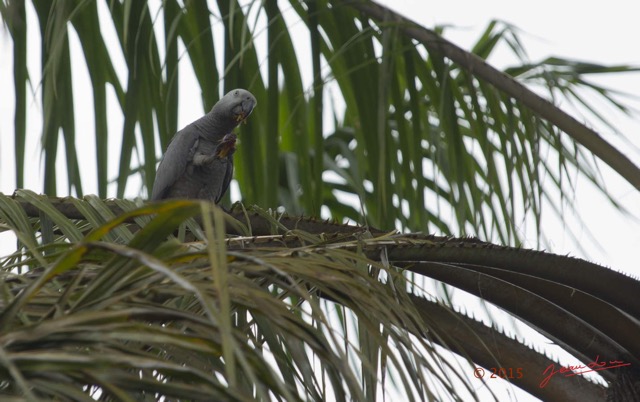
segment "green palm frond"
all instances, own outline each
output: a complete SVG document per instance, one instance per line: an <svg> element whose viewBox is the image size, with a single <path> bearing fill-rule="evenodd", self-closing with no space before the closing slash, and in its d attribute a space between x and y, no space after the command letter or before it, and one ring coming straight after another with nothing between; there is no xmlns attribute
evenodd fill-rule
<svg viewBox="0 0 640 402"><path fill-rule="evenodd" d="M243 400L248 398L288 400L373 400L378 393L403 395L410 400L477 397L471 373L476 366L492 367L515 366L525 369L523 377L510 379L513 384L545 400L601 400L607 392L632 392L621 385L639 363L637 345L639 310L631 300L640 290L639 281L586 261L539 252L496 246L476 240L419 235L373 234L365 228L350 227L351 232L337 235L289 230L285 234L225 238L222 212L200 202L174 201L136 208L132 203L111 204L92 197L55 201L23 190L12 197L0 196L0 219L21 238L23 249L1 260L4 298L0 309L2 394L51 398L132 400L147 396L154 398ZM500 332L432 299L418 284L421 277L429 277L476 294L518 317L586 364L598 354L631 364L630 368L602 372L609 389L580 377L554 376L545 387L539 387L546 369L557 362ZM174 237L180 225L194 216L204 225L207 241L180 242ZM51 217L55 243L43 244L44 237L34 208ZM93 224L97 210L109 217L115 207L128 211L103 224ZM469 368L461 370L445 349L468 359ZM61 216L75 207L75 221ZM16 215L26 218L26 224L5 218ZM276 230L290 223L274 221ZM261 211L262 220L277 219ZM317 222L317 229L323 232L325 223ZM82 232L81 240L70 240Z"/></svg>
<svg viewBox="0 0 640 402"><path fill-rule="evenodd" d="M1 1L0 15L13 41L15 112L16 185L24 184L28 85L42 99L43 196L25 189L0 198L0 230L15 233L18 250L0 259L0 393L4 399L119 400L379 400L401 395L408 400L480 400L475 368L522 367L524 376L509 378L510 383L543 400L638 400L640 312L633 302L640 290L639 281L583 260L485 243L466 234L509 245L518 244L531 221L542 244L541 219L554 213L563 220L578 178L585 178L607 196L598 166L605 163L638 189L639 168L591 128L555 105L568 104L572 113L616 133L616 124L597 105L605 104L622 113L634 113L619 94L590 80L595 75L637 72L636 66L607 66L556 57L529 61L517 28L493 20L468 52L444 40L444 27L429 31L371 1L209 2L101 2L79 0L44 2ZM179 107L210 109L222 93L241 86L255 94L259 105L240 131L235 173L242 201L225 213L210 204L188 201L142 204L154 181L156 161L180 126ZM606 386L581 376L555 376L542 388L542 372L561 363L451 306L448 289L440 300L425 290L430 283L467 291L522 321L586 366L597 355L626 364L599 374ZM81 175L78 117L73 108L81 102L94 106L95 178ZM42 65L28 66L27 26L39 25ZM512 51L515 62L501 72L487 63L500 47ZM78 65L87 67L92 92L80 95L73 75ZM180 82L192 71L200 93L184 99ZM79 38L79 60L71 58L72 35ZM404 232L456 234L459 238L397 233ZM60 176L68 176L68 189L60 189ZM611 205L626 213L611 196ZM59 192L77 197L54 198Z"/></svg>
<svg viewBox="0 0 640 402"><path fill-rule="evenodd" d="M178 104L186 102L209 109L222 92L241 85L256 94L259 107L241 131L236 173L243 202L274 208L282 205L291 215L309 214L370 224L377 227L477 235L506 244L520 243L523 223L532 220L538 232L543 207L554 194L572 192L576 171L604 191L591 151L633 183L638 169L599 136L521 85L539 86L554 100L568 100L612 127L611 121L598 113L583 91L589 90L623 112L629 111L614 93L589 81L589 75L638 71L634 66L601 66L554 57L536 64L528 60L516 28L492 21L469 53L451 44L436 33L420 27L371 2L320 1L308 3L293 1L286 5L222 2L216 4L164 2L158 10L145 3L110 4L107 16L95 1L50 3L36 7L44 45L42 75L44 121L45 193L58 194L56 182L57 141L64 140L70 194L82 195L84 187L78 171L70 69L68 29L76 31L90 75L95 115L96 187L99 196L145 195L130 187L139 181L149 190L154 178L158 147L164 150L178 127ZM16 70L27 74L15 74L17 184L23 183L26 106L23 100L28 74L23 45L14 47ZM24 2L3 3L2 16L16 44L25 34ZM521 63L499 72L484 62L501 46L508 46ZM179 98L179 76L191 68L200 89L200 100ZM107 114L107 92L114 90L120 111L125 120L121 134L116 132ZM106 44L99 27L111 23L119 42ZM311 51L310 60L301 51L300 29L308 31ZM108 161L118 161L118 177L107 178ZM109 145L115 141L122 144L120 154L108 154ZM126 82L115 73L116 67L127 70ZM344 204L344 198L363 204L360 209ZM115 54L123 55L125 66L117 66ZM306 79L305 65L311 65L312 80ZM257 50L264 39L269 45L262 53ZM551 159L559 161L555 167L544 162ZM325 119L333 114L334 125ZM108 192L110 181L117 185Z"/></svg>
<svg viewBox="0 0 640 402"><path fill-rule="evenodd" d="M413 311L394 311L391 301L404 297L399 275L381 267L396 278L394 289L370 275L370 261L361 254L332 252L325 254L308 247L251 248L226 252L224 239L209 238L210 242L183 244L159 240L177 227L177 221L196 214L203 204L176 202L135 210L93 230L83 239L54 254L43 253L46 246L30 247L16 260L16 256L3 260L3 283L7 294L0 318L5 360L23 388L10 386L3 378L3 393L68 398L76 398L83 390L79 383L89 385L85 397L101 395L102 399L136 398L147 394L173 398L242 400L253 396L265 400L271 395L283 400L328 399L327 391L338 400L371 398L361 386L361 376L373 379L373 391L377 390L377 364L364 358L364 347L353 346L331 323L330 310L318 295L360 312L383 308L382 314L358 321L367 331L367 347L377 351L382 348L385 364L403 374L404 387L414 383L416 391L428 389L422 378L426 362L409 367L390 348L392 343L404 345L402 350L420 361L419 347L397 323L404 322L420 329L418 315ZM115 243L106 239L134 216L158 214L126 244L117 235ZM352 300L357 288L365 296L374 291L384 298ZM321 243L321 237L309 234L298 237L299 241ZM31 268L23 275L13 273L17 264ZM42 209L53 212L45 197L38 197ZM322 375L315 373L314 360L322 361ZM214 214L213 225L222 228L222 221ZM35 267L35 255L47 261ZM204 221L209 233L214 233L210 222ZM276 359L276 366L270 364L267 355ZM230 327L222 324L230 318L234 321ZM1 197L8 205L17 201ZM23 201L33 195L21 194ZM230 304L223 303L225 292Z"/></svg>

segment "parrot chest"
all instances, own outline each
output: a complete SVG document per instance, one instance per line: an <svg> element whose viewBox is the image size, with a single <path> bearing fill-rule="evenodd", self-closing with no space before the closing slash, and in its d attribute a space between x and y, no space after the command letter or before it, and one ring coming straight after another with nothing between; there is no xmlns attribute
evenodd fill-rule
<svg viewBox="0 0 640 402"><path fill-rule="evenodd" d="M205 139L199 139L192 150L189 160L183 175L174 185L173 194L179 194L181 198L195 198L216 201L223 195L226 190L226 177L231 174L233 167L232 156L232 152L223 157L218 156L214 157L210 163L202 164L195 164L193 158L198 154L210 156L216 155L221 145Z"/></svg>

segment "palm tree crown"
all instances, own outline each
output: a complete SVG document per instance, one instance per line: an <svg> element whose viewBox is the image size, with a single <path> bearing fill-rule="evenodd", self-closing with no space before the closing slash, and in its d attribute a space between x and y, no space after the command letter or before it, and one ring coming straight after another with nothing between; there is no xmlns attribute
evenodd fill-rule
<svg viewBox="0 0 640 402"><path fill-rule="evenodd" d="M10 398L92 400L174 399L179 400L372 400L400 393L410 400L480 398L475 391L485 370L506 369L497 375L543 400L637 400L639 311L634 301L640 287L638 280L580 259L491 244L466 235L513 246L520 245L525 222L545 245L539 224L544 210L562 216L578 175L606 194L595 157L640 190L640 169L596 132L547 100L558 96L595 108L579 91L591 86L604 101L627 111L610 90L586 82L585 75L637 71L634 67L598 65L553 57L534 64L525 57L515 28L492 21L469 52L443 39L443 28L428 30L372 1L198 2L167 0L158 5L136 2L0 2L0 12L13 41L15 116L16 184L22 188L25 181L27 90L31 75L27 61L29 25L39 24L41 36L41 93L43 120L44 196L25 189L0 197L0 229L16 234L18 249L0 260L4 296L0 304L0 393ZM207 203L185 200L145 204L154 182L158 158L178 129L178 112L186 102L210 109L223 93L240 86L254 93L258 106L239 130L235 177L242 202L225 211ZM464 290L520 319L587 366L598 356L620 365L600 372L606 386L578 376L542 375L558 362L451 306L451 289ZM94 178L84 175L75 106L82 101L93 106ZM503 44L509 45L521 62L500 72L485 61ZM79 100L73 72L79 62L88 67L92 96ZM192 73L201 92L198 100L181 98L182 77ZM68 189L60 191L61 177L68 176ZM89 181L99 195L85 195ZM82 51L73 52L72 31ZM138 196L139 202L123 200L124 194ZM106 39L105 30L115 31L115 40Z"/></svg>

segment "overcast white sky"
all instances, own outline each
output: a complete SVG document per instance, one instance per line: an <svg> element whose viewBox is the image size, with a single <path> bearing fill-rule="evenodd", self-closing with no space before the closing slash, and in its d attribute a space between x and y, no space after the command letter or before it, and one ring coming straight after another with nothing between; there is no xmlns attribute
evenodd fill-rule
<svg viewBox="0 0 640 402"><path fill-rule="evenodd" d="M517 2L512 0L454 1L387 0L382 2L429 28L437 24L449 24L455 26L447 31L446 37L464 48L469 48L491 19L504 20L522 29L524 43L531 59L536 61L551 55L607 64L627 64L640 65L640 25L637 21L637 3L629 0L610 0L606 2L591 2L539 0L535 2ZM637 220L621 216L609 204L607 200L595 194L584 180L579 183L575 201L583 225L577 225L575 217L567 216L567 224L579 235L579 240L588 250L590 260L639 276L638 251L640 247L640 225ZM7 33L0 30L0 60L4 60L0 67L0 191L8 195L15 190L13 167L13 98L12 67L6 61L11 59L11 43ZM607 184L614 198L639 216L640 194L608 169L602 168ZM585 257L567 235L563 223L547 219L543 223L543 232L552 240L553 252ZM42 191L41 166L35 140L27 155L27 187L38 192ZM640 96L640 74L598 79L598 82ZM630 120L614 114L618 130L640 148L640 115ZM509 65L512 61L503 51L489 61L499 67ZM34 66L39 65L39 44L30 42L30 59ZM624 149L636 164L640 166L640 155L624 145ZM603 136L616 144L624 144L611 132L602 130ZM29 129L37 133L41 129L37 119L30 119ZM587 236L589 230L604 251L597 250ZM180 115L181 127L192 120L192 116ZM88 122L85 130L93 130L93 122ZM40 104L32 102L34 110L39 110ZM78 136L83 135L82 126L78 126ZM535 246L535 239L530 239L529 247ZM33 75L35 84L40 78ZM636 107L640 108L640 103L635 102ZM0 243L0 250L6 249Z"/></svg>
<svg viewBox="0 0 640 402"><path fill-rule="evenodd" d="M446 36L455 43L468 49L491 19L503 20L520 28L523 32L524 43L531 59L537 61L549 56L559 56L606 64L627 64L640 65L640 48L637 43L640 36L640 26L637 22L637 3L623 0L613 0L605 3L543 0L535 2L519 2L504 0L441 2L430 2L415 0L399 0L385 2L398 11L427 26L438 24L451 24L458 28L448 30ZM576 200L585 228L592 232L606 252L590 251L591 259L640 276L637 254L640 243L640 225L630 219L621 216L610 208L605 199L594 195L584 181L579 184ZM610 190L616 199L638 215L640 203L640 194L606 168L602 170ZM554 240L554 252L578 254L574 244L570 242L559 222L545 222L545 234ZM621 76L608 78L601 77L597 81L640 97L640 73ZM640 115L633 120L614 115L618 130L631 140L636 146L640 146ZM636 164L640 165L640 155L631 151L609 131L601 130L602 136L621 146ZM506 58L496 57L489 60L496 66L507 66L510 61ZM577 228L577 232L588 245L586 231Z"/></svg>

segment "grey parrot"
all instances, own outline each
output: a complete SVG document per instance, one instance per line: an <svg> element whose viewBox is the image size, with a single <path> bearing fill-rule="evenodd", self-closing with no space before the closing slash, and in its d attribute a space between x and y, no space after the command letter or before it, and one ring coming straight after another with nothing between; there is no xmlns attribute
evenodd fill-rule
<svg viewBox="0 0 640 402"><path fill-rule="evenodd" d="M151 200L175 198L208 200L218 203L227 191L233 172L233 156L237 136L231 132L235 127L247 118L257 104L255 97L249 91L242 89L234 89L221 98L206 115L177 132L171 141L158 167L152 192Z"/></svg>

